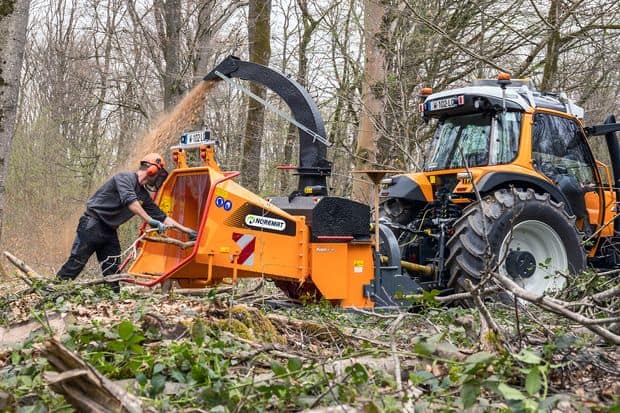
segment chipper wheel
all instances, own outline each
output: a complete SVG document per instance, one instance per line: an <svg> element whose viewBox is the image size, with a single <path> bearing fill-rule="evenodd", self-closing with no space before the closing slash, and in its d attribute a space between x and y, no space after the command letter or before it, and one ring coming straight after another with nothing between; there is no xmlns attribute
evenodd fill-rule
<svg viewBox="0 0 620 413"><path fill-rule="evenodd" d="M482 271L496 271L512 278L515 282L528 291L540 293L560 289L565 285L566 279L557 273L578 274L586 268L586 258L579 234L575 228L575 219L566 212L562 205L550 200L549 194L537 194L533 190L509 189L502 189L485 198L466 207L461 218L455 224L455 232L447 244L450 254L446 264L450 274L449 284L460 290L464 289L464 280L469 279L475 283L480 280Z"/></svg>

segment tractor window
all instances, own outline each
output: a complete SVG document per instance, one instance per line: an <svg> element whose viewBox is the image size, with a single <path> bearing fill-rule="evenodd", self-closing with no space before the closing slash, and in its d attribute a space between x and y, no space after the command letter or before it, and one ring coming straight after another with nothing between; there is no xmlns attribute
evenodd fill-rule
<svg viewBox="0 0 620 413"><path fill-rule="evenodd" d="M469 167L508 163L514 159L518 151L521 115L517 112L508 112L497 114L487 112L448 117L440 122L434 136L430 158L424 169L428 171L460 168L464 168L467 164L462 160L465 158Z"/></svg>
<svg viewBox="0 0 620 413"><path fill-rule="evenodd" d="M579 126L572 120L559 116L555 116L543 113L537 113L534 117L534 123L532 149L535 168L552 179L557 181L559 175L570 175L576 178L579 183L589 184L595 182L592 157Z"/></svg>

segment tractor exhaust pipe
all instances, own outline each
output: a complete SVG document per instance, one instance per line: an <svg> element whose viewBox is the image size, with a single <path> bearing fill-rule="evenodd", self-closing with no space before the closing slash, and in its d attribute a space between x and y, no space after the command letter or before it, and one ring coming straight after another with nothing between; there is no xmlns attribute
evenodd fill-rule
<svg viewBox="0 0 620 413"><path fill-rule="evenodd" d="M613 184L615 191L617 203L620 201L620 143L619 143L615 132L611 131L605 134L606 142L610 156L613 175ZM620 214L616 211L617 214L614 223L615 235L620 237ZM616 120L614 115L610 115L605 119L604 124L615 124ZM615 207L618 209L618 203Z"/></svg>

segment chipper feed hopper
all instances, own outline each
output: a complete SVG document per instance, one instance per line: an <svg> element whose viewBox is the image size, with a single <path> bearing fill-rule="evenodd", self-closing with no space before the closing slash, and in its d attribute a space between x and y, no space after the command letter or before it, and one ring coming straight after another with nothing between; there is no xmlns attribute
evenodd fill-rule
<svg viewBox="0 0 620 413"><path fill-rule="evenodd" d="M214 142L201 134L184 135L183 144L173 147L173 158L177 165L161 188L156 199L161 209L174 219L190 227L198 228L197 241L191 242L182 235L169 230L166 237L149 236L144 239L140 253L129 271L140 285L152 286L172 278L185 288L199 288L220 283L235 283L239 278L262 277L272 280L293 299L307 294L323 298L343 307L397 306L401 300L400 293L417 293L422 289L408 276L403 276L396 240L389 230L382 228L382 239L393 247L390 254L381 260L370 232L370 210L368 206L348 199L328 196L326 178L331 173L331 163L326 160L326 143L323 121L315 104L303 87L289 78L269 68L229 57L205 77L205 81L227 81L236 78L260 83L277 93L289 106L300 136L299 163L294 172L299 176L299 187L290 196L265 199L244 188L233 179L240 173L221 171L214 159ZM189 168L186 161L190 148L199 150L203 165Z"/></svg>

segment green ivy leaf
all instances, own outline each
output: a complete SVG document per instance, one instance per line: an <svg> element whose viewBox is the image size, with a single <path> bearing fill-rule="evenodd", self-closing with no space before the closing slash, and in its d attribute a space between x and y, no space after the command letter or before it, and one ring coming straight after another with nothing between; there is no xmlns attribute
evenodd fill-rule
<svg viewBox="0 0 620 413"><path fill-rule="evenodd" d="M136 380L140 386L142 386L146 385L148 379L147 378L145 374L141 372L140 372L136 374Z"/></svg>
<svg viewBox="0 0 620 413"><path fill-rule="evenodd" d="M164 390L166 381L166 377L158 374L159 375L154 375L151 380L151 390L150 392L151 396L154 396L161 393Z"/></svg>
<svg viewBox="0 0 620 413"><path fill-rule="evenodd" d="M191 333L192 338L198 347L201 347L205 340L206 334L206 328L204 324L201 319L196 319L196 321L192 324Z"/></svg>
<svg viewBox="0 0 620 413"><path fill-rule="evenodd" d="M414 348L414 352L421 355L431 355L436 351L437 347L437 343L426 338L427 337L422 337L415 343Z"/></svg>
<svg viewBox="0 0 620 413"><path fill-rule="evenodd" d="M543 361L540 356L539 356L533 352L526 349L523 349L520 353L515 355L514 357L518 360L525 363L535 365L541 364Z"/></svg>
<svg viewBox="0 0 620 413"><path fill-rule="evenodd" d="M466 364L482 364L486 365L490 362L495 359L496 356L490 353L486 352L479 352L469 356L465 361Z"/></svg>
<svg viewBox="0 0 620 413"><path fill-rule="evenodd" d="M283 365L276 361L272 361L271 364L271 368L275 375L280 376L287 374L287 370Z"/></svg>
<svg viewBox="0 0 620 413"><path fill-rule="evenodd" d="M13 366L17 366L21 361L21 356L19 352L16 351L11 354L11 363Z"/></svg>
<svg viewBox="0 0 620 413"><path fill-rule="evenodd" d="M176 369L175 369L171 372L170 376L175 380L180 383L185 383L186 381L185 375L180 371Z"/></svg>
<svg viewBox="0 0 620 413"><path fill-rule="evenodd" d="M119 324L118 329L118 334L120 338L124 341L128 341L131 337L133 334L135 330L135 326L130 321L126 320L124 320Z"/></svg>
<svg viewBox="0 0 620 413"><path fill-rule="evenodd" d="M526 398L522 393L522 392L504 383L502 383L498 385L497 389L499 392L505 399L510 400L523 400Z"/></svg>
<svg viewBox="0 0 620 413"><path fill-rule="evenodd" d="M165 367L165 365L161 363L156 363L153 367L153 375L155 375L164 371Z"/></svg>
<svg viewBox="0 0 620 413"><path fill-rule="evenodd" d="M530 395L534 395L538 393L542 386L541 374L539 369L537 366L533 366L530 370L526 377L525 386L526 390Z"/></svg>
<svg viewBox="0 0 620 413"><path fill-rule="evenodd" d="M369 375L365 367L359 363L356 363L351 366L345 368L345 372L351 375L351 378L354 384L363 384L367 382L369 378Z"/></svg>
<svg viewBox="0 0 620 413"><path fill-rule="evenodd" d="M480 392L480 382L476 380L471 380L466 382L465 382L461 388L461 400L462 398L464 408L468 408L474 405Z"/></svg>
<svg viewBox="0 0 620 413"><path fill-rule="evenodd" d="M290 360L289 358L287 365L287 369L291 372L295 372L301 370L303 363L299 358L291 358Z"/></svg>

